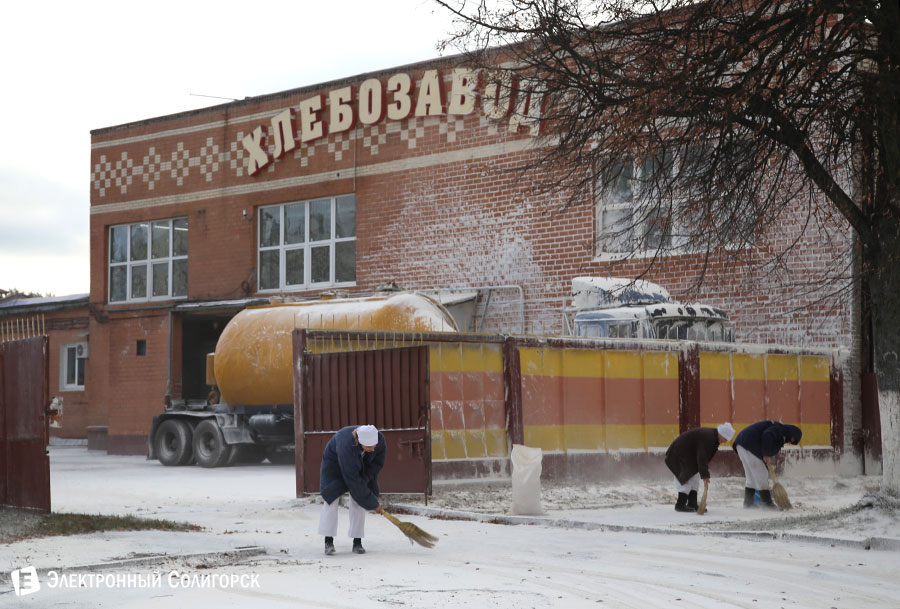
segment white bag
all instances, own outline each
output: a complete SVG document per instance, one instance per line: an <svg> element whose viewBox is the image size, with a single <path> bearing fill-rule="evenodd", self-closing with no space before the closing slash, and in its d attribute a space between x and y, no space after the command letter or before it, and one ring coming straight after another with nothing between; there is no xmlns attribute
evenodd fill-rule
<svg viewBox="0 0 900 609"><path fill-rule="evenodd" d="M511 514L530 515L539 515L544 513L541 504L541 492L540 479L542 467L542 449L514 444L510 456L512 467L512 503Z"/></svg>

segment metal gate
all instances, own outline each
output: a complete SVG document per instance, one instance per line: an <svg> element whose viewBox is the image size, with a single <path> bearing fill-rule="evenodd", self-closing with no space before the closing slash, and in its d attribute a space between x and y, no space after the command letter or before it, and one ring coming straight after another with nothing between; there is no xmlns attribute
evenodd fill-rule
<svg viewBox="0 0 900 609"><path fill-rule="evenodd" d="M48 402L48 338L43 336L29 338L0 343L0 505L33 509L43 512L50 512L50 481L49 458L46 448L49 440L49 422L46 410Z"/></svg>
<svg viewBox="0 0 900 609"><path fill-rule="evenodd" d="M296 330L294 334L295 392L295 424L297 471L297 495L319 492L321 458L326 444L337 431L348 425L373 424L382 432L387 444L386 463L378 479L381 492L402 493L431 493L431 459L428 346L422 346L314 353L307 350L308 338L330 333L323 331ZM347 332L340 337L351 342Z"/></svg>

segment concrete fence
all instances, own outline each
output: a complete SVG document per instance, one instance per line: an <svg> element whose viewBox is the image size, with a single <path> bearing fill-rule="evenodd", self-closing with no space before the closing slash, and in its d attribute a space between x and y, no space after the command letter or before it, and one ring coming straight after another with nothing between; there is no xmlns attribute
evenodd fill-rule
<svg viewBox="0 0 900 609"><path fill-rule="evenodd" d="M465 478L507 475L509 451L514 442L543 449L545 478L603 479L659 472L665 449L678 434L696 426L713 426L728 420L739 430L758 420L771 419L800 426L805 433L799 449L803 455L819 460L838 458L843 451L843 397L840 358L838 351L720 343L547 338L476 334L440 333L411 335L381 334L381 347L417 342L429 345L431 425L433 471L437 478ZM380 345L364 333L321 332L336 345ZM717 468L736 469L736 460L725 450L725 457L718 459Z"/></svg>

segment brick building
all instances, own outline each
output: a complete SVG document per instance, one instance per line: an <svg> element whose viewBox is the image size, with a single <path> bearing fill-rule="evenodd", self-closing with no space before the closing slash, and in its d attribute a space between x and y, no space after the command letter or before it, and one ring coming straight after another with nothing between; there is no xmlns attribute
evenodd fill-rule
<svg viewBox="0 0 900 609"><path fill-rule="evenodd" d="M88 377L93 412L106 414L111 453L144 453L152 416L161 412L165 398L203 398L206 393L203 358L230 317L249 303L278 295L313 296L335 288L363 294L390 280L411 289L495 287L496 299L522 299L492 320L484 319L481 328L556 335L564 331L562 310L574 276L604 275L636 277L648 261L603 251L599 234L605 201L563 207L561 199L532 193L541 175L521 176L514 168L538 152L535 115L541 109L537 93L507 100L500 85L486 81L451 57L91 132L91 267ZM759 274L718 259L706 260L706 283L700 292L688 292L704 263L688 253L657 261L649 278L667 288L675 297L703 300L729 311L738 340L830 347L849 344L849 315L845 308L825 311L813 308L816 296L785 291L784 278L795 274L814 280L848 247L845 229L822 239L799 210L776 239L793 239L802 234L803 245L784 261L783 275Z"/></svg>
<svg viewBox="0 0 900 609"><path fill-rule="evenodd" d="M0 341L11 340L44 334L49 337L48 370L48 396L56 398L63 412L63 416L51 418L51 437L74 439L85 439L90 428L106 426L105 400L94 398L95 385L90 382L87 373L87 363L90 356L88 294L79 294L56 297L25 297L13 294L0 299Z"/></svg>

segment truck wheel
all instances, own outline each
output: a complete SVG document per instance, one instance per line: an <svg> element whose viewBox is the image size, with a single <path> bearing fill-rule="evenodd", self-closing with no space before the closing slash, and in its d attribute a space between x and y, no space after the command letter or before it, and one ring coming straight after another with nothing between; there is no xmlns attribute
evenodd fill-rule
<svg viewBox="0 0 900 609"><path fill-rule="evenodd" d="M214 419L206 419L196 426L193 436L193 453L198 465L208 468L220 467L226 463L231 455L232 447L226 444L222 431Z"/></svg>
<svg viewBox="0 0 900 609"><path fill-rule="evenodd" d="M170 466L185 465L192 459L192 427L185 421L174 419L169 419L162 422L157 429L155 436L157 458L163 465Z"/></svg>
<svg viewBox="0 0 900 609"><path fill-rule="evenodd" d="M295 451L291 450L284 450L280 451L276 450L269 450L266 456L270 463L276 465L295 465Z"/></svg>

